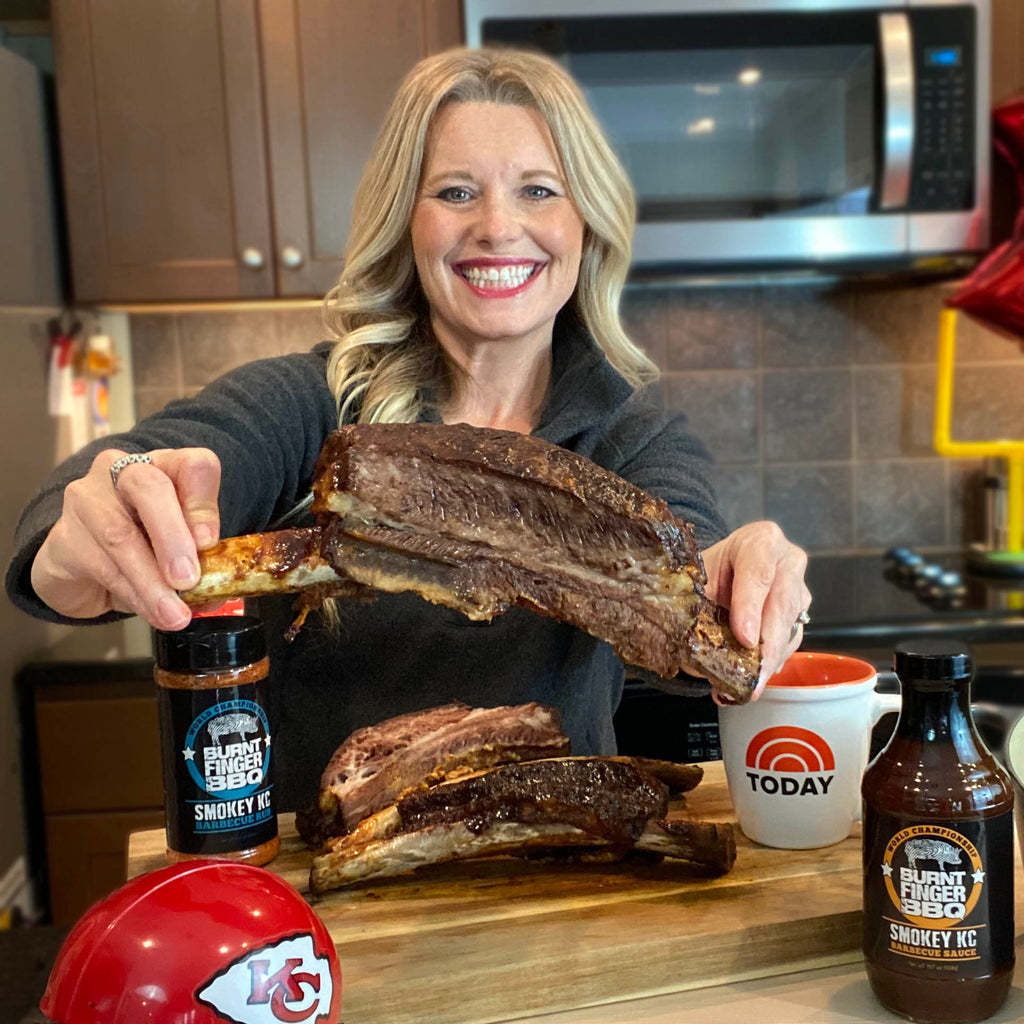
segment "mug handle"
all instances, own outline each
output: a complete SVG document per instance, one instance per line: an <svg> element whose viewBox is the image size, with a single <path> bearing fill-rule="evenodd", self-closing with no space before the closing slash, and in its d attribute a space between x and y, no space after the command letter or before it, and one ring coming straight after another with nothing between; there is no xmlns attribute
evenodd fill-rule
<svg viewBox="0 0 1024 1024"><path fill-rule="evenodd" d="M883 692L876 690L872 693L871 716L871 729L875 726L884 714L891 712L899 713L903 699L899 693ZM861 821L862 815L862 809L858 789L858 797L855 804L854 821Z"/></svg>
<svg viewBox="0 0 1024 1024"><path fill-rule="evenodd" d="M872 701L872 728L876 725L884 714L891 712L900 712L903 697L898 693L880 692L876 690L873 694Z"/></svg>

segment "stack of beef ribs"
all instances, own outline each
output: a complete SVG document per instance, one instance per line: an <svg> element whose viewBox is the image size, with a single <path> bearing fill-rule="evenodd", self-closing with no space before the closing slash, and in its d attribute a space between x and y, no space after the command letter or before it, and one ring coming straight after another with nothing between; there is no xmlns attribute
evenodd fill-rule
<svg viewBox="0 0 1024 1024"><path fill-rule="evenodd" d="M402 716L355 732L338 748L323 774L316 806L297 815L299 833L318 850L310 872L310 890L319 893L360 881L397 875L428 865L480 857L569 855L578 859L610 861L636 856L677 858L702 874L715 875L729 870L736 856L732 826L667 818L669 792L690 790L702 779L701 767L630 757L572 757L556 711L536 704L479 709L455 703Z"/></svg>
<svg viewBox="0 0 1024 1024"><path fill-rule="evenodd" d="M517 604L573 625L611 643L623 661L670 680L686 669L707 678L718 695L737 704L749 700L757 684L760 652L742 647L728 628L726 613L705 597L706 572L690 525L674 517L666 504L584 458L532 436L459 424L377 424L344 426L330 436L321 453L313 486L318 526L229 539L201 555L202 580L182 597L191 604L276 592L300 592L298 628L307 611L329 596L371 597L375 591L409 591L478 620L488 620Z"/></svg>
<svg viewBox="0 0 1024 1024"><path fill-rule="evenodd" d="M483 621L519 604L611 643L622 660L669 680L686 670L707 678L718 695L737 704L749 701L758 680L760 652L742 647L728 628L726 613L705 596L706 572L690 525L674 517L666 504L576 454L528 435L458 424L381 424L344 426L329 437L319 458L312 492L317 526L227 539L201 555L203 579L182 597L194 604L274 592L298 592L296 630L307 612L328 597L372 598L373 593L409 591ZM493 855L563 855L614 860L636 855L677 858L708 874L731 868L736 849L730 826L667 819L669 791L691 789L702 777L700 768L627 757L571 757L556 712L538 705L483 709L454 704L394 719L354 734L338 750L324 774L315 809L298 816L300 831L317 848L309 882L314 892L453 860Z"/></svg>

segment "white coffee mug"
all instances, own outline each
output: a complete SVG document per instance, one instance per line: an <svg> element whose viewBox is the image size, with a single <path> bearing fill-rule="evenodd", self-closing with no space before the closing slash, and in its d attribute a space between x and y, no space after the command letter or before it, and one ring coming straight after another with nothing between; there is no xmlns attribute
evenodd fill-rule
<svg viewBox="0 0 1024 1024"><path fill-rule="evenodd" d="M900 697L875 692L877 673L871 664L855 658L829 653L796 652L768 682L758 701L743 706L724 706L719 709L721 747L730 793L741 829L752 840L771 847L803 849L831 845L848 837L861 812L860 784L868 760L872 727L886 711L899 711Z"/></svg>

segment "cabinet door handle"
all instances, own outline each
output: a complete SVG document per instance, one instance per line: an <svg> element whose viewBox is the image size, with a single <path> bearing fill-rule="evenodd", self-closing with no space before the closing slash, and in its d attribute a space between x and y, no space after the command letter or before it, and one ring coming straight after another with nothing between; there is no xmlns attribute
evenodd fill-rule
<svg viewBox="0 0 1024 1024"><path fill-rule="evenodd" d="M281 251L280 258L281 264L288 269L298 269L303 263L303 256L299 249L293 246L285 246Z"/></svg>
<svg viewBox="0 0 1024 1024"><path fill-rule="evenodd" d="M244 265L251 269L261 269L264 265L264 258L263 254L258 248L252 247L247 247L242 250L241 256L241 260Z"/></svg>

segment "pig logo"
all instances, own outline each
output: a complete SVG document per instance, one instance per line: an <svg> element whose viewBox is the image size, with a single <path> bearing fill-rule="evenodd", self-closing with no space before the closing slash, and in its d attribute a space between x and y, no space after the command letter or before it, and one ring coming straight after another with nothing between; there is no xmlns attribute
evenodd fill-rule
<svg viewBox="0 0 1024 1024"><path fill-rule="evenodd" d="M235 734L244 739L246 735L258 733L260 726L254 714L236 713L223 714L209 722L207 726L208 734L212 743L220 744L225 736Z"/></svg>
<svg viewBox="0 0 1024 1024"><path fill-rule="evenodd" d="M933 860L943 872L948 867L957 867L961 865L962 854L961 850L942 840L917 838L910 840L904 845L903 850L910 869L915 870L919 861Z"/></svg>
<svg viewBox="0 0 1024 1024"><path fill-rule="evenodd" d="M236 1024L318 1024L329 1021L334 994L334 983L328 958L317 954L312 935L303 933L245 953L208 981L196 993L196 1000L216 1011L221 1017Z"/></svg>

